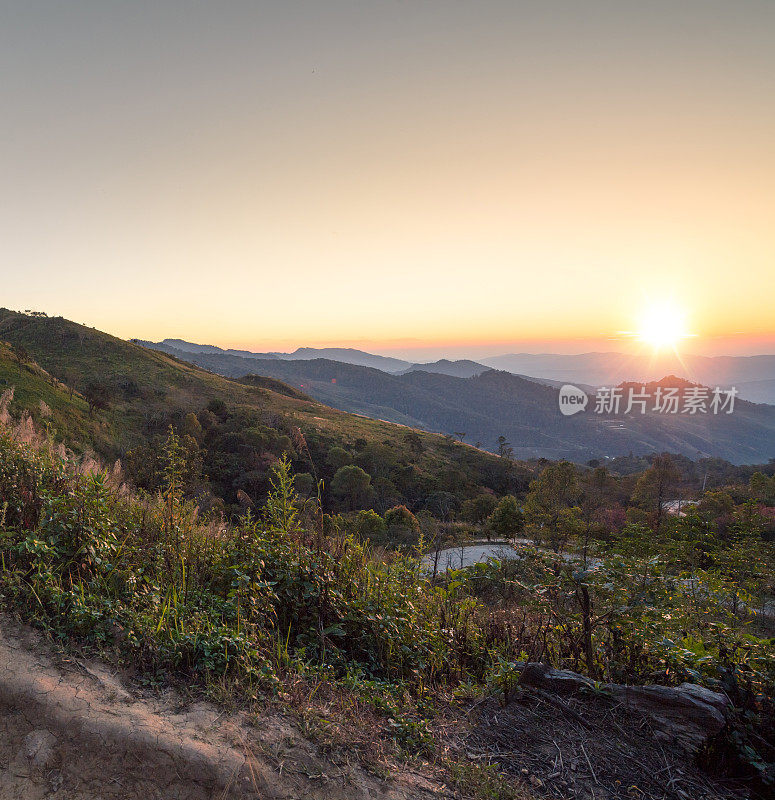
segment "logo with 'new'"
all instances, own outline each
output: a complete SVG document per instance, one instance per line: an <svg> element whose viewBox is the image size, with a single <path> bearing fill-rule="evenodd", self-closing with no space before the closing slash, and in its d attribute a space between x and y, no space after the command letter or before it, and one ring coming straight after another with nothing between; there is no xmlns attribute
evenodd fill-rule
<svg viewBox="0 0 775 800"><path fill-rule="evenodd" d="M566 384L561 387L559 394L559 407L562 414L566 416L570 416L585 410L589 399L586 393L574 385Z"/></svg>

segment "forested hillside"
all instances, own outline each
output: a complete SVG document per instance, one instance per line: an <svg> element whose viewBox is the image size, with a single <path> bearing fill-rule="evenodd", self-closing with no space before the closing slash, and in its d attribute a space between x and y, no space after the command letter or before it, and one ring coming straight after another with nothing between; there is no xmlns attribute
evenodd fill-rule
<svg viewBox="0 0 775 800"><path fill-rule="evenodd" d="M157 488L162 478L160 464L163 442L171 425L183 435L188 461L188 491L205 506L235 506L239 496L256 501L267 493L270 466L284 453L288 453L306 493L315 494L317 481L321 480L325 508L376 507L382 511L402 503L417 511L451 494L458 504L485 491L498 495L526 489L531 473L522 466L441 436L337 411L272 378L257 377L235 382L186 362L65 320L0 311L0 339L10 343L0 351L0 384L14 389L11 411L29 410L35 422L49 424L61 439L77 449L90 448L101 458L120 459L127 474L139 488ZM338 469L350 468L334 483ZM49 418L39 400L43 400L52 413Z"/></svg>
<svg viewBox="0 0 775 800"><path fill-rule="evenodd" d="M490 369L468 378L416 369L400 374L324 359L304 360L265 360L213 353L186 353L164 346L164 350L218 373L235 377L256 373L280 379L337 408L414 426L422 429L466 437L466 441L497 453L501 436L508 440L516 458L567 458L577 462L667 451L693 458L718 457L737 463L762 463L775 455L775 406L753 404L737 399L734 415L633 413L607 417L593 414L594 402L590 401L587 412L566 418L558 412L558 388L506 372ZM669 376L659 384L685 386L689 383Z"/></svg>

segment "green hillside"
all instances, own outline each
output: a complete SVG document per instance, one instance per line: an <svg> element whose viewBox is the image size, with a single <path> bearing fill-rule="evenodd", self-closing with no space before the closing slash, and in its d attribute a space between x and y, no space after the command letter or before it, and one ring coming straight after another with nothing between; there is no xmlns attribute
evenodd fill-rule
<svg viewBox="0 0 775 800"><path fill-rule="evenodd" d="M337 466L351 462L369 472L374 492L367 498L385 506L401 502L419 510L435 492L452 493L458 502L488 489L500 494L526 486L528 473L514 464L445 437L332 409L275 379L231 380L161 352L154 351L64 319L27 315L2 309L0 313L0 339L9 343L0 356L3 385L17 387L12 410L28 409L38 420L41 398L52 410L51 425L70 446L94 448L102 457L124 459L132 477L150 484L160 441L170 425L191 434L191 443L202 466L197 486L232 504L240 488L252 497L265 494L267 468L283 451L291 453L297 472L314 474L330 483ZM294 439L300 431L305 439ZM328 456L336 448L336 458Z"/></svg>
<svg viewBox="0 0 775 800"><path fill-rule="evenodd" d="M27 410L38 428L51 427L76 450L89 448L109 454L113 445L104 425L90 416L88 403L81 395L45 371L22 350L18 350L7 343L0 341L0 394L6 398L3 404L16 417Z"/></svg>

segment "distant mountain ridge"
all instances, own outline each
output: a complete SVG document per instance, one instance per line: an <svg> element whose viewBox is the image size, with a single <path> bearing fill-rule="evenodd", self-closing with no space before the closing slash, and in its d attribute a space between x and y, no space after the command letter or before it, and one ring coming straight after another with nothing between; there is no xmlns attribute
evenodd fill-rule
<svg viewBox="0 0 775 800"><path fill-rule="evenodd" d="M712 357L691 355L663 354L649 360L640 356L615 352L594 352L581 354L533 354L529 353L509 354L486 358L481 361L493 368L555 381L581 382L597 386L616 385L628 381L648 382L670 374L682 375L695 382L711 386L736 386L742 398L755 402L775 404L775 355L735 356L720 356Z"/></svg>
<svg viewBox="0 0 775 800"><path fill-rule="evenodd" d="M402 373L417 371L422 371L432 373L439 373L453 376L466 378L473 377L491 369L491 367L469 360L464 359L452 361L448 359L441 359L437 361L429 363L417 363L413 364Z"/></svg>
<svg viewBox="0 0 775 800"><path fill-rule="evenodd" d="M305 360L317 358L325 358L346 363L381 369L387 372L398 372L412 367L411 362L395 358L370 353L352 348L323 348L301 347L292 352L257 352L233 349L226 349L211 345L196 344L181 339L167 338L158 343L137 339L133 339L135 343L154 349L165 351L172 349L178 352L236 356L250 359Z"/></svg>
<svg viewBox="0 0 775 800"><path fill-rule="evenodd" d="M156 349L173 348L177 351L228 355L265 360L307 360L321 358L380 369L386 372L399 374L411 371L423 371L465 378L481 374L488 369L503 370L541 383L556 386L571 382L580 388L616 385L629 381L652 382L666 375L682 375L695 382L710 386L736 386L741 398L757 403L775 404L775 355L709 357L690 355L681 356L671 353L652 358L616 352L594 352L578 354L552 354L516 353L493 356L476 361L466 359L452 360L444 358L428 363L416 363L351 348L323 348L301 347L292 352L256 352L196 344L180 339L168 338L159 343L135 340L139 344Z"/></svg>
<svg viewBox="0 0 775 800"><path fill-rule="evenodd" d="M334 446L352 452L390 452L390 477L395 469L402 475L407 495L398 490L397 502L419 502L435 490L455 486L444 477L450 475L468 491L475 492L478 485L502 492L518 471L491 454L457 443L443 436L414 431L362 415L348 414L312 399L308 394L267 374L234 381L212 369L214 359L224 359L243 364L273 364L288 367L308 362L252 359L228 355L177 350L173 353L150 349L59 317L33 316L0 307L0 394L14 389L9 408L14 417L26 411L35 422L79 452L93 452L112 463L149 444L155 436L166 437L170 425L182 427L202 413L206 424L225 425L222 442L202 451L207 484L217 485L218 497L237 503L236 489L264 485L273 458L294 447L290 436L306 438L306 454L298 456L302 473L314 452L328 485L334 473L321 457ZM383 372L362 367L337 364L341 367L388 376ZM212 360L207 370L196 367L196 359ZM89 397L96 397L100 404L91 406Z"/></svg>
<svg viewBox="0 0 775 800"><path fill-rule="evenodd" d="M473 377L459 377L418 367L396 374L374 368L327 359L251 359L225 354L173 352L175 348L168 348L169 353L217 373L238 379L253 373L273 377L335 408L422 429L465 437L466 441L496 452L499 436L506 436L518 458L567 458L577 462L623 455L667 451L681 453L692 458L715 456L737 463L762 463L775 455L775 408L739 401L733 416L632 414L606 418L591 413L592 401L586 412L570 418L559 414L557 382L554 386L503 371L486 370ZM672 378L663 385L686 385L686 381Z"/></svg>

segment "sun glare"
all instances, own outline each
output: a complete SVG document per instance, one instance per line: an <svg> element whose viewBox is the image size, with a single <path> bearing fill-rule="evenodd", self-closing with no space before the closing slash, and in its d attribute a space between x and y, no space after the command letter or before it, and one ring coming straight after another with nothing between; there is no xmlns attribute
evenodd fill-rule
<svg viewBox="0 0 775 800"><path fill-rule="evenodd" d="M656 349L671 348L675 349L680 341L689 335L686 325L686 315L681 309L670 303L664 302L649 306L642 315L638 332L638 338Z"/></svg>

